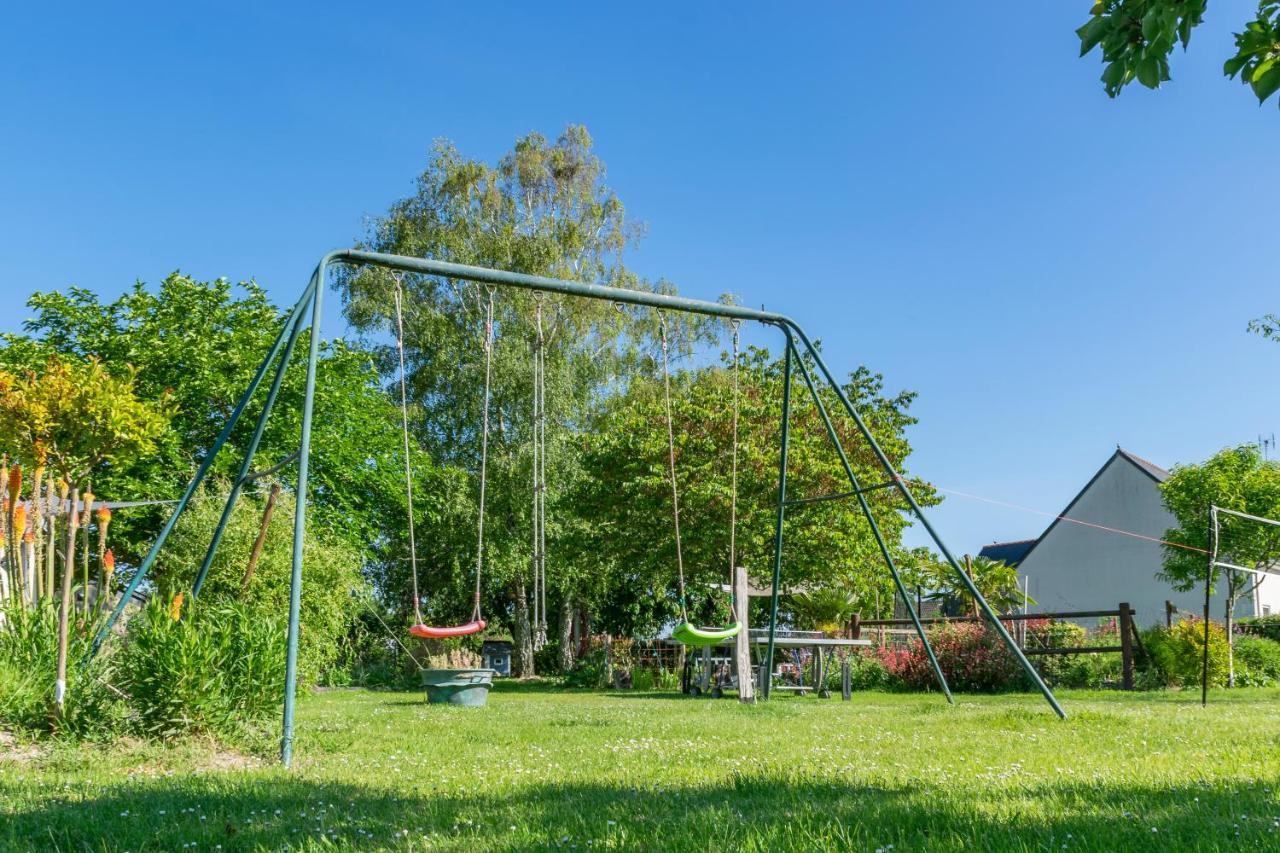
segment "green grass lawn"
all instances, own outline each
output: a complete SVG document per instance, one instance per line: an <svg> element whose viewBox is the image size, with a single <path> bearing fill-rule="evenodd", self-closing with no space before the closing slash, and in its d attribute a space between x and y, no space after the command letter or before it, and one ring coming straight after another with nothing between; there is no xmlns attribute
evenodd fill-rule
<svg viewBox="0 0 1280 853"><path fill-rule="evenodd" d="M665 695L578 693L502 684L485 710L428 706L417 693L345 691L309 696L300 702L296 765L292 772L205 744L46 747L34 755L21 744L0 747L0 848L77 850L392 849L841 849L845 850L996 849L1001 850L1280 849L1280 690L1243 690L1215 694L1207 712L1188 694L1064 693L1071 720L1060 723L1037 696L961 697L953 708L935 696L863 693L850 702L786 696L752 709L728 700L694 700Z"/></svg>

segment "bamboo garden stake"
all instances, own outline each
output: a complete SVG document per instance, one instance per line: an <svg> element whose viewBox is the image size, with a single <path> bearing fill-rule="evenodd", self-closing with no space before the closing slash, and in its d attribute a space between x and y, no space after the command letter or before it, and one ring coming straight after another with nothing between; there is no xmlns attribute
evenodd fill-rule
<svg viewBox="0 0 1280 853"><path fill-rule="evenodd" d="M81 610L86 616L89 611L90 556L92 551L91 544L91 524L93 505L95 497L90 486L86 486L83 498L83 511L82 515L84 536L82 562L82 593Z"/></svg>
<svg viewBox="0 0 1280 853"><path fill-rule="evenodd" d="M62 577L61 598L58 641L57 673L55 684L55 703L57 716L61 717L65 708L70 609L73 575L75 566L74 561L78 523L78 512L79 490L74 488L71 492L71 504L67 515L66 530L66 547Z"/></svg>

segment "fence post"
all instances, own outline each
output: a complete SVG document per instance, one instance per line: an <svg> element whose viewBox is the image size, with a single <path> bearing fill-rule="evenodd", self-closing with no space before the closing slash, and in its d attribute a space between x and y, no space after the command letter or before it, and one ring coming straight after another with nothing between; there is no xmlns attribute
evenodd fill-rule
<svg viewBox="0 0 1280 853"><path fill-rule="evenodd" d="M751 643L750 629L748 621L749 613L749 590L747 573L744 567L739 566L734 568L733 595L737 619L743 625L734 640L734 658L740 702L751 704L755 702L755 693L752 672L750 647Z"/></svg>
<svg viewBox="0 0 1280 853"><path fill-rule="evenodd" d="M1122 686L1124 690L1134 690L1134 666L1132 640L1133 634L1132 612L1128 603L1122 602L1119 606L1118 625L1122 659Z"/></svg>
<svg viewBox="0 0 1280 853"><path fill-rule="evenodd" d="M854 613L850 623L850 633L851 639L860 639L861 635L861 622L860 613Z"/></svg>
<svg viewBox="0 0 1280 853"><path fill-rule="evenodd" d="M849 660L845 659L842 663L842 699L847 701L851 699L851 666Z"/></svg>

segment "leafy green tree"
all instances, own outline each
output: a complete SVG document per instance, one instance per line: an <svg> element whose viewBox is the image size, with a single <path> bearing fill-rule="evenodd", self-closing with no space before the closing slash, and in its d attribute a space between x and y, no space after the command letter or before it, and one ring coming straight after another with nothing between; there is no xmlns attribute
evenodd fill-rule
<svg viewBox="0 0 1280 853"><path fill-rule="evenodd" d="M1163 578L1181 592L1198 588L1205 582L1211 505L1263 517L1280 518L1280 462L1264 460L1257 446L1246 445L1222 450L1203 463L1175 467L1171 476L1159 487L1165 504L1179 524L1165 533ZM1225 515L1220 515L1219 560L1248 568L1269 565L1275 562L1278 540L1275 527ZM1253 573L1226 569L1214 574L1212 587L1215 593L1225 581L1225 624L1229 643L1233 638L1232 624L1238 601L1251 593L1262 577ZM1234 685L1233 650L1228 657L1228 681Z"/></svg>
<svg viewBox="0 0 1280 853"><path fill-rule="evenodd" d="M147 457L168 425L164 398L154 403L138 399L134 371L126 370L113 377L97 359L81 360L49 355L39 370L25 370L16 375L0 372L0 423L15 458L32 466L46 463L74 487L87 485L87 479L128 457Z"/></svg>
<svg viewBox="0 0 1280 853"><path fill-rule="evenodd" d="M532 354L537 307L542 305L548 415L548 577L551 605L576 602L593 583L591 564L570 561L561 544L575 526L590 523L574 512L573 492L581 477L574 432L589 422L608 384L629 373L651 341L655 320L648 315L626 314L601 301L541 298L512 289L493 294L496 341L493 349L484 563L484 613L511 629L518 647L517 670L531 675L533 660L528 604L531 557L531 484ZM626 218L623 204L604 181L604 168L584 127L571 126L553 142L536 133L523 137L495 165L466 157L448 142L437 143L412 195L396 203L373 224L362 245L369 249L640 289L674 289L668 284L642 282L621 260L641 230ZM472 473L471 500L476 496L483 400L485 319L491 292L470 282L406 274L399 281L404 293L404 329L413 434L433 459ZM338 279L347 318L377 352L384 377L394 376L399 363L387 335L395 325L394 296L398 281L381 270L356 270ZM464 526L459 524L459 561L422 579L429 606L435 613L462 621L470 611L477 538L462 544ZM688 348L699 327L681 327L682 347Z"/></svg>
<svg viewBox="0 0 1280 853"><path fill-rule="evenodd" d="M996 613L1010 613L1021 607L1024 601L1024 593L1020 587L1016 568L1001 561L979 556L975 557L965 556L962 567L982 595ZM979 612L976 601L948 565L942 564L936 576L934 597L953 603L963 602L972 615L977 616ZM1026 598L1027 603L1036 604L1033 599Z"/></svg>
<svg viewBox="0 0 1280 853"><path fill-rule="evenodd" d="M1187 49L1193 29L1203 21L1208 0L1097 0L1091 10L1091 18L1077 30L1081 45L1081 57L1099 48L1104 66L1101 78L1108 96L1115 97L1127 85L1135 80L1153 90L1169 79L1169 58L1177 45ZM1280 88L1280 1L1260 0L1255 15L1235 37L1236 53L1224 63L1224 74L1250 87L1261 104Z"/></svg>
<svg viewBox="0 0 1280 853"><path fill-rule="evenodd" d="M1251 321L1249 325L1249 330L1266 338L1275 341L1280 341L1280 315L1273 314L1269 314Z"/></svg>
<svg viewBox="0 0 1280 853"><path fill-rule="evenodd" d="M19 369L42 365L51 354L97 359L110 375L129 378L141 399L163 403L170 416L168 427L147 451L122 454L93 475L98 496L110 500L177 498L212 444L285 320L257 283L201 282L175 272L153 289L140 282L115 301L106 302L82 287L32 295L28 304L34 313L21 334L0 335L0 367ZM398 410L385 394L371 355L340 341L322 343L312 450L312 499L317 520L376 559L385 590L407 601L407 572L399 539L386 531L403 526L405 499ZM424 485L415 507L423 527L427 561L452 559L451 532L456 526L450 514L469 499L456 476L433 465L429 456L415 446L413 464ZM297 450L305 365L295 356L254 464L260 468L285 460ZM169 508L151 507L118 512L113 528L116 556L133 563L150 546ZM264 395L261 391L212 469L213 476L229 479L235 474ZM296 352L307 351L306 332Z"/></svg>
<svg viewBox="0 0 1280 853"><path fill-rule="evenodd" d="M606 413L582 439L586 450L583 465L588 474L579 499L593 526L582 549L590 548L601 574L610 578L610 588L638 591L630 621L616 628L649 633L677 615L677 574L662 381L640 377L609 401ZM690 614L697 622L724 622L728 616L728 596L717 589L728 581L729 524L731 500L732 376L725 368L707 367L676 371L672 378L672 403L683 556ZM752 348L741 357L736 550L739 562L758 584L771 581L783 366L764 349ZM893 601L893 585L858 502L851 499L794 506L787 514L784 530L783 584L787 587L840 588L861 602ZM788 467L788 496L815 497L848 491L849 483L806 389L795 379ZM847 379L844 390L863 413L880 444L900 471L910 451L904 430L916 421L907 412L913 393L884 396L882 378L861 367ZM883 483L885 473L847 418L833 418L861 485ZM892 489L866 493L880 528L895 549L908 522ZM917 492L926 505L937 501L925 485ZM824 391L824 404L835 413L835 395Z"/></svg>
<svg viewBox="0 0 1280 853"><path fill-rule="evenodd" d="M817 630L834 633L844 630L855 613L859 612L859 597L845 586L826 586L791 594L786 598L786 608L797 627L806 630Z"/></svg>

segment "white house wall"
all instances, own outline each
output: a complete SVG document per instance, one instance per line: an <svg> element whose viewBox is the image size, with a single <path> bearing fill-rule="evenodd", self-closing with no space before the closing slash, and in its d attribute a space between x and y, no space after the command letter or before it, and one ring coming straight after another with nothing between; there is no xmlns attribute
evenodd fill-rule
<svg viewBox="0 0 1280 853"><path fill-rule="evenodd" d="M1162 547L1159 543L1061 520L1052 526L1019 565L1019 572L1029 579L1029 593L1038 603L1032 610L1041 612L1114 609L1120 602L1128 602L1135 610L1137 623L1147 625L1164 621L1166 599L1182 610L1200 613L1203 608L1203 589L1180 593L1155 576L1162 568ZM1148 474L1117 453L1067 512L1067 517L1158 538L1177 523L1162 503L1157 482ZM1225 599L1220 589L1213 602L1211 612L1217 619L1222 617ZM1246 600L1237 607L1237 615L1253 615L1255 602ZM1264 596L1280 593L1280 579L1273 579ZM1280 601L1274 602L1271 612L1280 612Z"/></svg>

